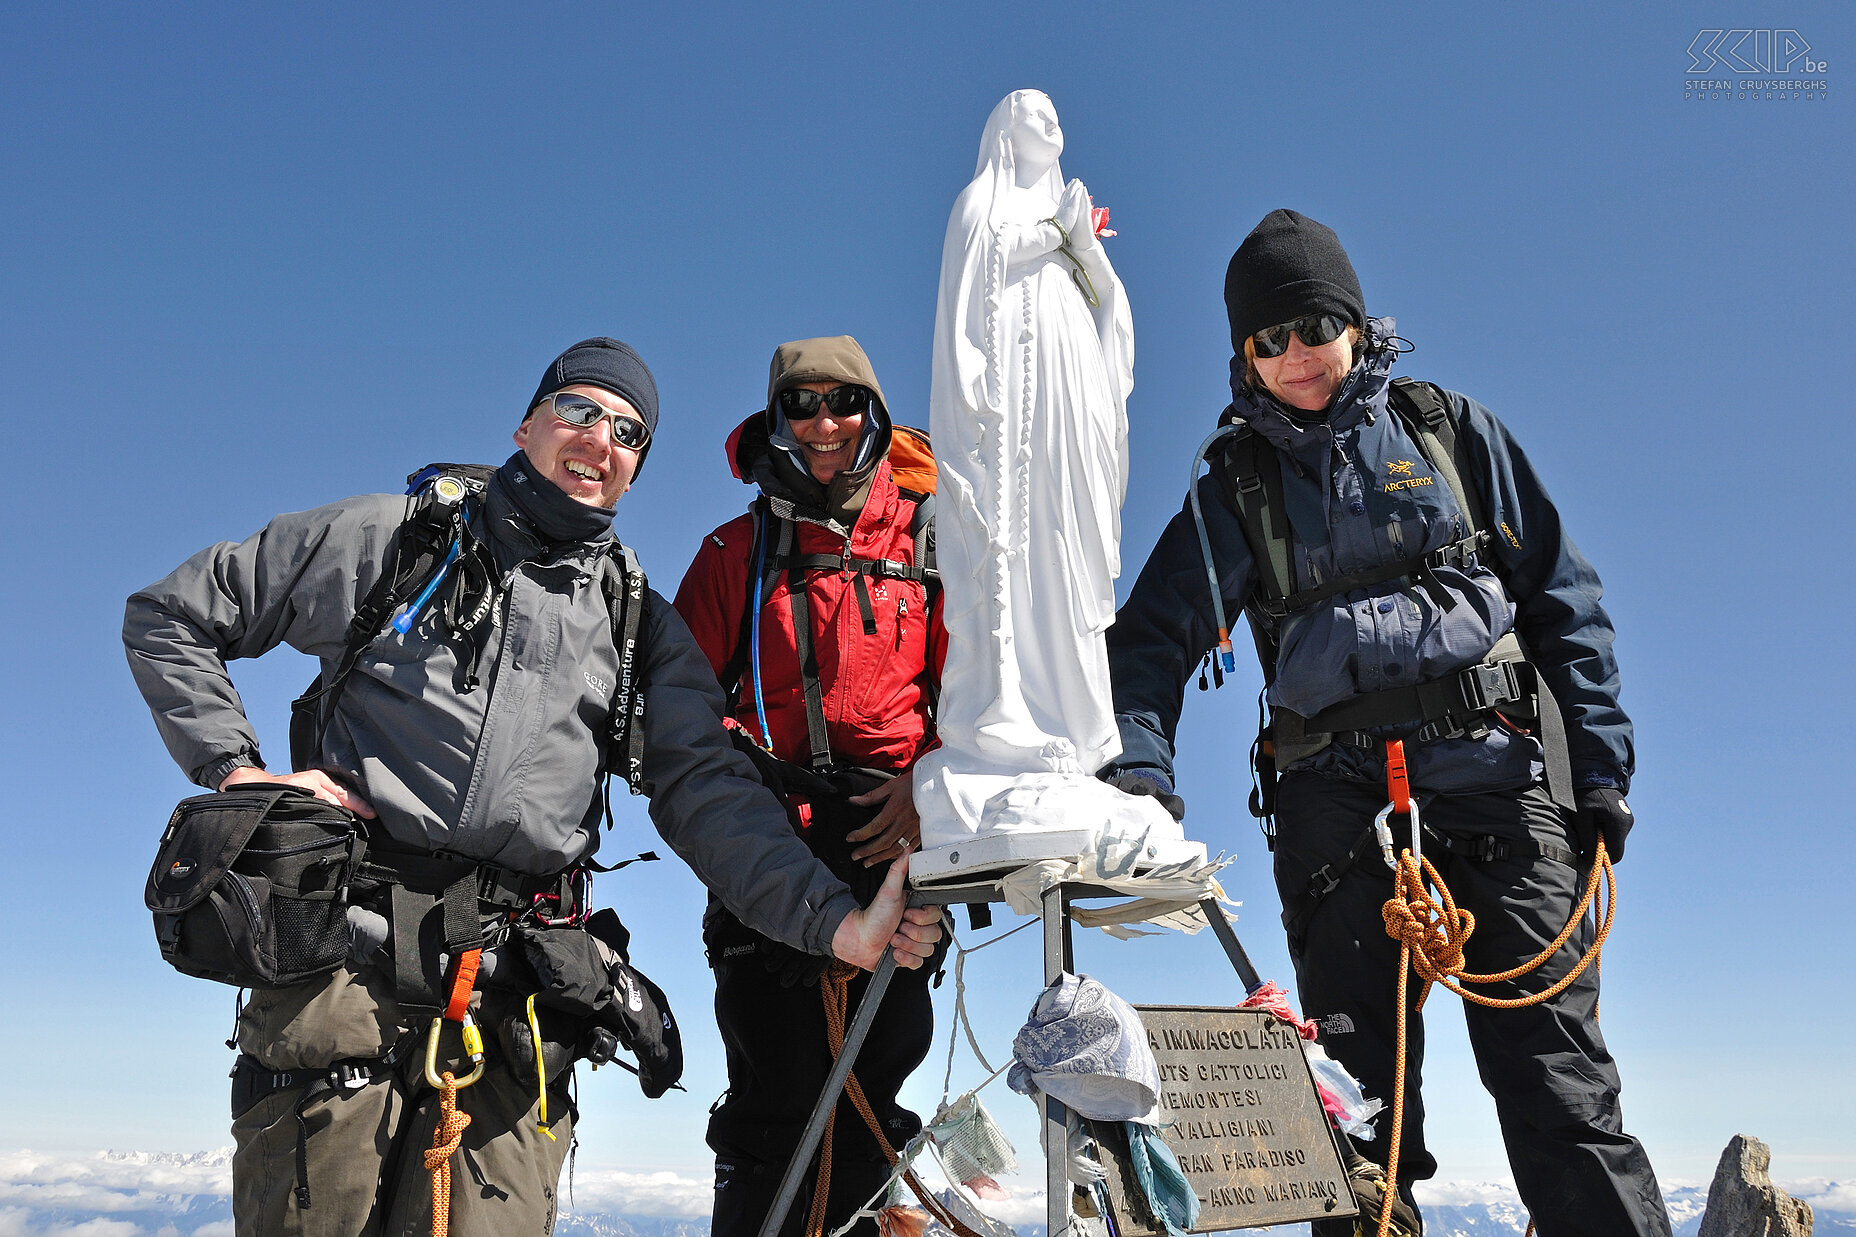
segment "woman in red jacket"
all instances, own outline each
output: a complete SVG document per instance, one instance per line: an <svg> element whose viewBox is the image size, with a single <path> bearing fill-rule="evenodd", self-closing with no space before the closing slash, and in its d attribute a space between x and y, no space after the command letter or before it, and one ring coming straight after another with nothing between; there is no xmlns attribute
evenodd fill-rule
<svg viewBox="0 0 1856 1237"><path fill-rule="evenodd" d="M727 441L734 474L760 489L751 511L706 536L674 601L731 699L731 723L788 795L792 824L809 845L867 903L891 860L920 841L908 769L934 742L932 707L947 642L932 574L931 467L920 435L893 429L872 366L854 338L845 336L786 343L774 352L766 408L744 420ZM716 1011L727 1054L729 1090L712 1114L707 1137L718 1158L712 1237L754 1237L831 1065L819 978L828 963L753 933L712 900L704 937L717 983ZM900 1086L927 1053L933 1025L927 977L933 966L896 974L854 1071L890 1146L898 1149L921 1128L920 1117L895 1103ZM830 1139L826 1231L843 1222L879 1188L889 1171L887 1158L848 1096L841 1100ZM781 1233L802 1232L818 1174L816 1165ZM891 446L915 463L898 482ZM855 1009L865 977L850 980L848 1001Z"/></svg>

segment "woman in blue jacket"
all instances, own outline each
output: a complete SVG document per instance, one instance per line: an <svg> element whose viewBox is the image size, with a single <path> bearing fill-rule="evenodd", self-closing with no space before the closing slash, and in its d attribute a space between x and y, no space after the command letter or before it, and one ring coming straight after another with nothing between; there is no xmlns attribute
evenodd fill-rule
<svg viewBox="0 0 1856 1237"><path fill-rule="evenodd" d="M1498 972L1529 960L1556 937L1576 906L1599 839L1617 862L1632 819L1624 799L1633 765L1630 721L1620 709L1612 630L1595 572L1562 530L1559 515L1517 443L1485 407L1460 394L1389 379L1397 352L1391 318L1367 318L1356 273L1333 231L1295 212L1275 210L1241 244L1227 271L1234 401L1196 497L1168 525L1107 636L1123 754L1104 774L1126 790L1154 792L1177 811L1171 758L1185 683L1203 657L1220 646L1222 614L1248 613L1264 665L1275 766L1275 873L1304 1011L1321 1023L1323 1045L1389 1107L1361 1151L1383 1163L1391 1136L1399 944L1387 936L1380 913L1393 888L1372 824L1388 801L1387 740L1403 742L1427 854L1477 925L1467 947L1468 971ZM1647 1154L1621 1127L1618 1072L1597 1028L1598 973L1591 967L1554 999L1518 1010L1466 1005L1469 1035L1485 1085L1495 1099L1518 1190L1545 1234L1667 1234L1670 1228ZM1422 1025L1412 1014L1398 1192L1437 1171L1424 1143L1421 1094ZM1589 921L1536 973L1490 991L1506 998L1545 988L1572 969L1592 939ZM1354 1221L1326 1221L1314 1233L1349 1233Z"/></svg>

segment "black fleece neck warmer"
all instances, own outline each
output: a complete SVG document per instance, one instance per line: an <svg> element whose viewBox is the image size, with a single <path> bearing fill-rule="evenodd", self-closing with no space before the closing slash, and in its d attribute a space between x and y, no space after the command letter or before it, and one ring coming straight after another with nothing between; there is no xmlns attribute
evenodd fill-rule
<svg viewBox="0 0 1856 1237"><path fill-rule="evenodd" d="M490 484L492 493L499 490L515 513L527 523L537 540L549 544L598 541L611 537L615 509L592 507L570 497L551 482L537 476L525 453L519 450L498 468Z"/></svg>

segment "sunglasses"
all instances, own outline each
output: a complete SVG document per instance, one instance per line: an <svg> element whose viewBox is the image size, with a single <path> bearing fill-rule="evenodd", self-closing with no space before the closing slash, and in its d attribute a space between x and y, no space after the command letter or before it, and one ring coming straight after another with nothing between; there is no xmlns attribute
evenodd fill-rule
<svg viewBox="0 0 1856 1237"><path fill-rule="evenodd" d="M777 399L780 412L790 421L805 421L817 416L822 406L828 409L834 418L843 419L868 413L873 395L870 389L859 385L849 384L836 387L824 394L804 388L791 388L781 392Z"/></svg>
<svg viewBox="0 0 1856 1237"><path fill-rule="evenodd" d="M1301 317L1289 322L1265 328L1252 336L1256 356L1274 358L1282 355L1287 351L1291 334L1299 337L1306 346L1313 348L1328 344L1343 334L1349 324L1346 319L1328 313Z"/></svg>
<svg viewBox="0 0 1856 1237"><path fill-rule="evenodd" d="M611 432L614 442L625 448L636 450L645 446L651 436L648 427L641 421L630 415L609 410L586 396L576 394L556 393L543 399L536 407L548 406L556 419L581 429L596 425L601 418L610 418L612 422Z"/></svg>

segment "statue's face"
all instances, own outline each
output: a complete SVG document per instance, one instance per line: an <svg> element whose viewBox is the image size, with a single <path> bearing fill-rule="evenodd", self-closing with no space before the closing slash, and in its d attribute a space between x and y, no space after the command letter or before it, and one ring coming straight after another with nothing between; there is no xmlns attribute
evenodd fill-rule
<svg viewBox="0 0 1856 1237"><path fill-rule="evenodd" d="M1027 95L1016 107L1012 135L1013 152L1021 164L1045 166L1056 160L1063 150L1064 141L1053 104L1042 94Z"/></svg>

